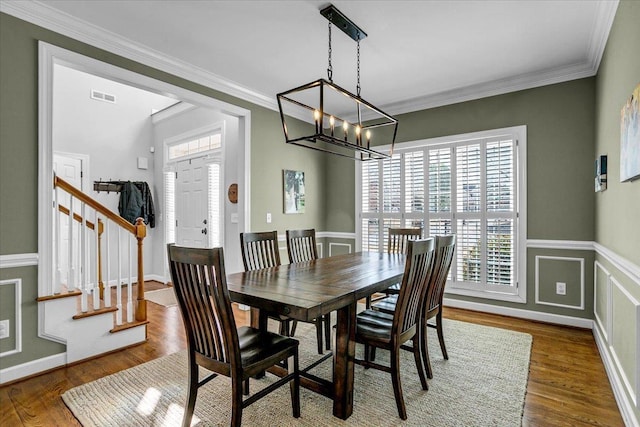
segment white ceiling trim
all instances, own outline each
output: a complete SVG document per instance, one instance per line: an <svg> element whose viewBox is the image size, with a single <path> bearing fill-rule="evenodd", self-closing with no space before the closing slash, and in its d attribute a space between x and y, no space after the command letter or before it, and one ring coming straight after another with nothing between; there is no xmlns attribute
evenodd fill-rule
<svg viewBox="0 0 640 427"><path fill-rule="evenodd" d="M0 2L0 11L42 27L129 59L219 91L263 107L277 111L277 103L274 97L258 92L186 62L167 55L64 13L41 2L34 1L24 2L4 2ZM395 115L431 108L553 84L596 75L616 12L619 0L600 2L598 15L605 18L595 23L590 43L588 57L584 62L559 69L550 70L518 76L511 78L483 83L428 96L405 100L381 106L387 113Z"/></svg>
<svg viewBox="0 0 640 427"><path fill-rule="evenodd" d="M97 26L78 19L40 2L4 2L0 2L0 11L55 32L140 63L239 98L270 109L277 110L277 104L274 98L254 91L239 84L180 60L172 57Z"/></svg>

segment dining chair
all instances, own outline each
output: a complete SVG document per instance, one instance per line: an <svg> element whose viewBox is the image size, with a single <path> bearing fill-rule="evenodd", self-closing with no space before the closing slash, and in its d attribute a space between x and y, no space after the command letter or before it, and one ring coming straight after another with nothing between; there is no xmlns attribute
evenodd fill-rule
<svg viewBox="0 0 640 427"><path fill-rule="evenodd" d="M440 346L444 359L448 361L448 355L445 343L442 322L442 304L445 286L452 262L453 257L455 250L455 234L450 235L438 236L435 237L435 247L433 265L433 270L427 292L425 293L419 321L421 330L420 337L420 345L422 358L426 368L428 379L433 377L428 351L427 336L427 327L436 328ZM372 309L390 314L396 310L397 300L396 295L381 301L373 305ZM428 320L435 317L435 324L427 322Z"/></svg>
<svg viewBox="0 0 640 427"><path fill-rule="evenodd" d="M280 266L281 262L278 244L277 231L272 231L268 232L252 232L240 233L241 252L245 271L251 271ZM279 322L280 323L279 332L281 335L290 336L290 327L291 319L286 316L273 313L267 313L267 316Z"/></svg>
<svg viewBox="0 0 640 427"><path fill-rule="evenodd" d="M189 386L186 406L182 423L183 427L190 426L193 415L198 389L220 374L231 378L232 407L231 412L231 426L241 426L243 409L285 384L290 383L293 417L298 418L300 414L298 341L292 338L246 326L237 328L227 286L222 247L206 249L179 247L169 243L168 254L171 277L183 320L188 344L188 380ZM293 357L293 368L283 377L247 398L243 398L243 386L251 377L277 364L288 362ZM213 372L203 379L199 379L199 367Z"/></svg>
<svg viewBox="0 0 640 427"><path fill-rule="evenodd" d="M422 228L388 228L388 236L387 253L394 254L406 254L409 241L413 240L420 239L422 235ZM378 293L385 294L380 297L374 297L370 296L366 298L366 308L371 308L371 303L384 299L391 295L398 295L401 284L397 283Z"/></svg>
<svg viewBox="0 0 640 427"><path fill-rule="evenodd" d="M318 259L318 255L315 229L303 229L301 230L286 230L287 249L290 262L295 263L306 262ZM319 318L314 319L308 323L314 323L316 327L317 343L318 354L323 354L323 323L324 325L324 339L327 351L331 349L331 336L330 313ZM290 336L294 336L298 321L293 319Z"/></svg>
<svg viewBox="0 0 640 427"><path fill-rule="evenodd" d="M407 419L406 407L404 401L400 377L400 348L410 349L402 345L411 340L413 344L410 348L413 354L423 390L427 390L428 386L420 353L418 315L431 274L434 248L434 239L408 241L406 263L401 285L397 300L396 311L392 314L368 309L356 315L356 331L355 338L356 342L364 344L364 359L354 359L354 362L367 368L378 369L390 373L398 412L401 419ZM376 363L371 356L376 348L390 350L390 362L389 366Z"/></svg>

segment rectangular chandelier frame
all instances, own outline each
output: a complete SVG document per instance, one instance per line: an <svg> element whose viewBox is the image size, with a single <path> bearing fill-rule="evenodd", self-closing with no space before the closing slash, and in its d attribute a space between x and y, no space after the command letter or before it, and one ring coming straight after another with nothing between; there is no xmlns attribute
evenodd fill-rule
<svg viewBox="0 0 640 427"><path fill-rule="evenodd" d="M278 94L277 99L286 143L292 144L357 160L378 160L388 158L392 156L399 121L360 97L329 81L322 78L312 82ZM356 119L351 121L345 117L328 110L326 105L327 95L329 90L346 97L348 102L353 103ZM377 129L378 134L384 128L385 139L390 146L389 154L379 152L371 147L371 129ZM288 120L299 120L306 124L313 118L314 125L308 129L313 129L313 133L303 132L302 136L292 136L287 124ZM314 107L294 98L295 94L319 88L319 98ZM283 108L287 104L300 112L296 115L286 114ZM366 122L362 124L364 109ZM336 126L337 122L343 126Z"/></svg>

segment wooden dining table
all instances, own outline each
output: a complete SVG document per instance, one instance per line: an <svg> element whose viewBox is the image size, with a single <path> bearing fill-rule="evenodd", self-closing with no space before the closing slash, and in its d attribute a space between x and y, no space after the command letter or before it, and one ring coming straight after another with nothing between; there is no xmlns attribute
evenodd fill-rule
<svg viewBox="0 0 640 427"><path fill-rule="evenodd" d="M383 290L400 281L404 272L405 256L401 254L392 254L372 252L358 252L310 261L227 275L227 283L232 301L252 307L252 326L266 328L266 317L257 315L258 311L281 314L297 320L309 321L335 311L337 315L335 349L333 353L333 381L324 380L309 373L310 368L317 365L319 361L306 368L301 368L301 384L305 387L333 399L333 415L345 420L352 414L353 408L356 306L358 300Z"/></svg>

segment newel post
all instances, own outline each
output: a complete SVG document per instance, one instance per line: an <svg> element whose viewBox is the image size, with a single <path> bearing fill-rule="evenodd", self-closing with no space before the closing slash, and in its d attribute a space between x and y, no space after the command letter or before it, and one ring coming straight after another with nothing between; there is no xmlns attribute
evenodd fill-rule
<svg viewBox="0 0 640 427"><path fill-rule="evenodd" d="M135 226L136 230L137 248L138 269L137 290L137 303L135 315L135 319L138 321L144 321L147 319L146 302L144 295L144 290L143 245L143 240L146 236L146 226L142 218L137 218Z"/></svg>

